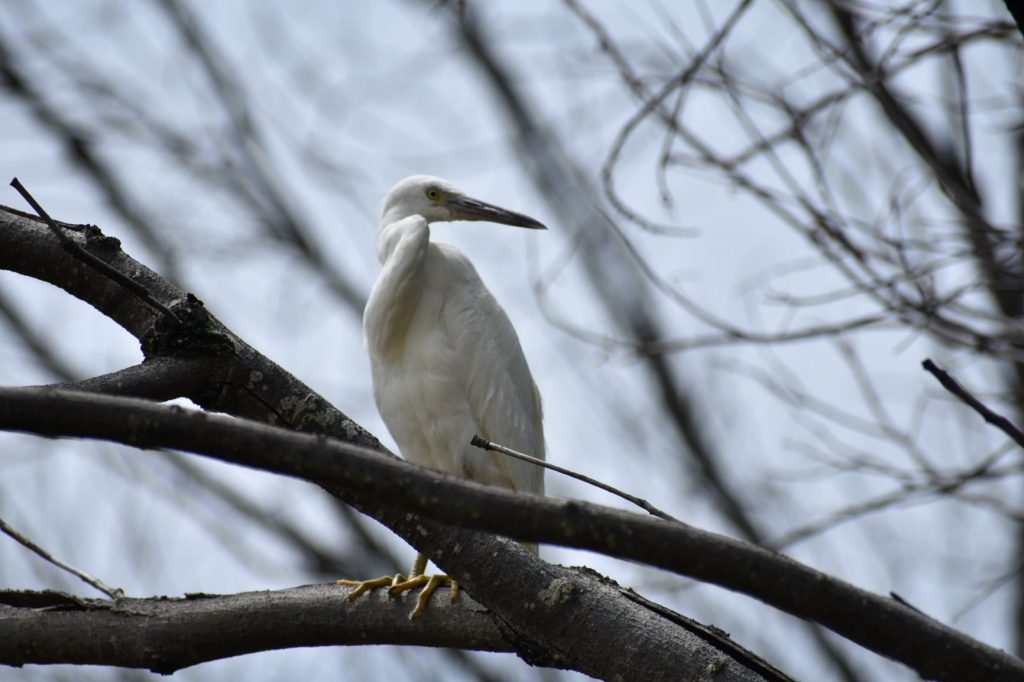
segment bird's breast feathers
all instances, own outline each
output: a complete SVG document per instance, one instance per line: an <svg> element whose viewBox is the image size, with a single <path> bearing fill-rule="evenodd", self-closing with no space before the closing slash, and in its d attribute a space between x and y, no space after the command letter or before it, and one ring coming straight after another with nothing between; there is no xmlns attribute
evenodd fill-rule
<svg viewBox="0 0 1024 682"><path fill-rule="evenodd" d="M542 473L534 466L477 449L468 445L474 434L541 457L544 453L539 398L512 324L463 254L449 245L429 245L419 300L410 311L405 330L389 348L374 347L374 339L367 334L377 405L402 454L411 461L474 480L512 489L542 492Z"/></svg>

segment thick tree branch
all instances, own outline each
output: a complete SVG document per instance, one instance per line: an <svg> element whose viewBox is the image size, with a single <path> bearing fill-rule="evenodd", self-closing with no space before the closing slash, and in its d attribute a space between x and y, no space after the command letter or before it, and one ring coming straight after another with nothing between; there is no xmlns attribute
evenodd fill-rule
<svg viewBox="0 0 1024 682"><path fill-rule="evenodd" d="M434 520L499 533L520 539L578 547L644 563L745 593L794 615L814 621L878 653L903 662L928 679L1024 680L1024 662L973 639L889 598L866 592L771 551L687 526L585 503L517 494L464 481L350 444L206 413L190 413L137 400L46 389L0 389L0 428L41 434L102 438L140 447L172 447L315 482L366 509L374 509L389 525L409 511ZM488 594L486 585L494 580L526 582L545 576L535 595L569 620L567 609L587 593L578 576L569 579L516 545L507 545L508 557L523 563L513 576L474 575L461 556L468 551L443 542L431 556L446 570L450 566L472 593ZM498 599L498 611L514 608Z"/></svg>
<svg viewBox="0 0 1024 682"><path fill-rule="evenodd" d="M71 663L143 668L165 675L199 663L260 651L309 646L389 644L442 647L487 651L511 651L509 641L495 616L469 597L462 597L454 603L438 597L416 623L408 620L409 597L389 598L382 592L348 603L350 589L337 586L313 585L282 590L220 595L194 594L179 598L160 597L147 599L123 598L118 600L86 599L56 592L0 592L0 661L8 665Z"/></svg>
<svg viewBox="0 0 1024 682"><path fill-rule="evenodd" d="M130 397L142 398L159 402L196 394L202 391L212 378L222 372L224 364L215 358L193 357L180 358L174 357L155 357L139 364L114 372L79 381L47 386L52 388Z"/></svg>
<svg viewBox="0 0 1024 682"><path fill-rule="evenodd" d="M97 227L58 223L84 247L143 286L157 299L174 310L185 323L179 327L171 324L127 292L68 254L40 220L0 205L0 268L46 281L88 303L140 340L148 362L161 358L217 358L222 369L207 380L200 390L174 397L187 397L203 407L299 430L330 434L363 445L380 448L379 441L290 374L249 346L206 311L201 302L124 253L117 239L103 235Z"/></svg>

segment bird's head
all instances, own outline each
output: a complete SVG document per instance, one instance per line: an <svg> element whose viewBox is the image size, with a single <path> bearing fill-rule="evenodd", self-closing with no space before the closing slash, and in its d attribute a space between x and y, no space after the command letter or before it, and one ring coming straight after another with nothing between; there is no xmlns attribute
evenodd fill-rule
<svg viewBox="0 0 1024 682"><path fill-rule="evenodd" d="M547 229L544 225L530 217L469 197L450 182L432 176L419 175L408 177L396 184L386 196L381 205L382 224L388 224L413 215L421 215L428 223L463 220L492 222L533 229Z"/></svg>

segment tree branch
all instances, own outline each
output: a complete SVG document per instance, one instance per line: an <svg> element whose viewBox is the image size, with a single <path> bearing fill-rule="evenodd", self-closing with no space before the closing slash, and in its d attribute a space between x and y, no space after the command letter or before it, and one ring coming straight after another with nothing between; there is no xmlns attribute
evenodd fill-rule
<svg viewBox="0 0 1024 682"><path fill-rule="evenodd" d="M24 198L51 230L54 235L65 249L88 266L94 268L170 318L176 323L181 324L176 315L165 305L152 297L147 289L119 271L87 251L74 240L67 236L34 197L22 184L16 177L9 183Z"/></svg>
<svg viewBox="0 0 1024 682"><path fill-rule="evenodd" d="M117 599L123 597L123 590L111 587L99 579L57 558L30 539L13 528L0 517L0 531L7 535L21 544L44 560L73 575L98 590L106 594L113 599Z"/></svg>
<svg viewBox="0 0 1024 682"><path fill-rule="evenodd" d="M214 358L192 357L183 358L169 357L154 357L139 364L114 372L74 382L50 385L42 388L52 388L101 394L140 398L160 402L199 393L210 381L210 377L219 374L223 369L223 363Z"/></svg>
<svg viewBox="0 0 1024 682"><path fill-rule="evenodd" d="M993 411L962 386L955 378L946 371L940 368L930 359L926 359L922 363L923 368L934 376L944 388L973 409L987 422L997 427L1005 433L1020 446L1024 448L1024 433L1007 418Z"/></svg>
<svg viewBox="0 0 1024 682"><path fill-rule="evenodd" d="M679 521L678 519L665 512L643 499L625 492L591 477L520 452L497 443L482 438L478 435L474 435L470 444L485 451L492 451L554 471L615 495L643 509L654 516L670 521Z"/></svg>
<svg viewBox="0 0 1024 682"><path fill-rule="evenodd" d="M592 550L662 568L750 595L793 615L812 620L880 654L904 662L926 678L954 680L1024 680L1024 662L981 643L891 599L867 592L780 555L755 546L687 526L585 503L518 494L465 481L343 442L205 413L190 413L137 400L46 389L0 389L0 428L47 435L101 438L139 447L170 447L316 482L393 526L410 511L422 517L416 528L436 542L431 557L483 600L494 581L526 584L559 622L572 622L571 613L596 585L542 562L516 545L506 543L501 561L519 565L509 572L492 565L493 573L482 574L464 558L473 546L458 547L424 527L424 518L498 533L526 541L538 541ZM511 604L503 595L491 607L515 620L535 611L537 602L525 609L520 600ZM405 536L419 546L415 532Z"/></svg>
<svg viewBox="0 0 1024 682"><path fill-rule="evenodd" d="M123 252L117 239L106 236L96 227L59 223L73 240L120 271L128 273L155 298L174 310L183 321L182 326L170 324L146 305L66 252L40 220L0 205L0 267L53 284L96 308L139 340L148 363L158 358L216 358L222 366L214 375L193 377L207 380L195 391L172 397L187 397L205 408L310 432L328 433L355 443L382 449L378 440L286 371L256 351L206 311L201 301L180 289Z"/></svg>
<svg viewBox="0 0 1024 682"><path fill-rule="evenodd" d="M499 620L470 597L462 596L454 603L437 597L416 623L408 620L409 598L387 596L382 591L351 602L346 601L351 589L330 585L314 585L281 590L219 595L191 594L184 597L124 598L119 600L85 599L61 593L0 591L0 661L7 665L44 664L89 664L148 669L165 675L199 663L260 651L309 646L387 644L444 647L483 651L512 651L510 643Z"/></svg>

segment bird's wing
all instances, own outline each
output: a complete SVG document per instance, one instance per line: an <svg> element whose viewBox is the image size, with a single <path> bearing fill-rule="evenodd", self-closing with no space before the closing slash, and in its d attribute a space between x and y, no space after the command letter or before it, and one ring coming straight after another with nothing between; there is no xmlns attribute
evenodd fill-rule
<svg viewBox="0 0 1024 682"><path fill-rule="evenodd" d="M459 251L447 245L438 244L460 281L453 282L441 311L441 325L453 350L460 382L478 434L484 438L540 458L545 457L541 401L514 328L507 315L480 279L474 267ZM465 465L470 478L539 494L543 494L543 471L541 467L496 453L472 452L467 439ZM503 480L490 480L496 476Z"/></svg>

